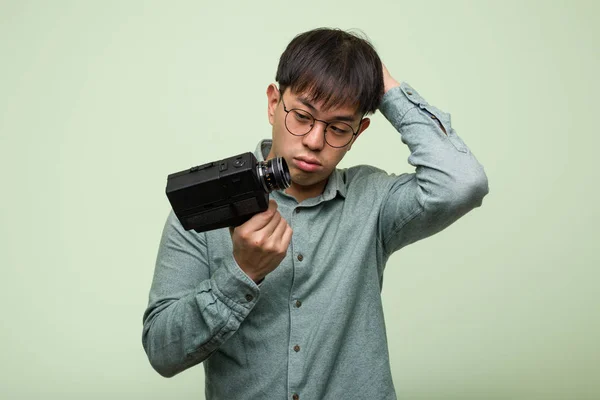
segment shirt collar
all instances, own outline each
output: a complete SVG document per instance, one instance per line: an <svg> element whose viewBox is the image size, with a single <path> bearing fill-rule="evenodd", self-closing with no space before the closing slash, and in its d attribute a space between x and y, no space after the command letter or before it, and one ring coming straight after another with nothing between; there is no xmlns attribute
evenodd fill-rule
<svg viewBox="0 0 600 400"><path fill-rule="evenodd" d="M338 193L343 198L345 198L347 193L346 186L344 183L342 171L335 169L329 177L328 181L322 195L322 200L327 201L335 198ZM272 144L272 139L263 139L258 144L254 153L258 161L265 161L266 156L269 154Z"/></svg>

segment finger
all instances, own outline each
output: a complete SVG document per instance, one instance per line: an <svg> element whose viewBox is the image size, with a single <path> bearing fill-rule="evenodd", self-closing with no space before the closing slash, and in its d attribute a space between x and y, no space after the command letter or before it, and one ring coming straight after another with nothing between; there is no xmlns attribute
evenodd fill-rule
<svg viewBox="0 0 600 400"><path fill-rule="evenodd" d="M281 215L277 210L269 222L261 229L260 228L260 233L264 235L265 238L269 238L273 233L282 219L283 219Z"/></svg>
<svg viewBox="0 0 600 400"><path fill-rule="evenodd" d="M264 212L258 213L253 216L247 222L243 224L244 228L252 232L260 230L264 228L272 219L277 212L278 205L274 200L270 200L267 208Z"/></svg>
<svg viewBox="0 0 600 400"><path fill-rule="evenodd" d="M272 233L270 237L270 239L274 242L272 243L278 244L281 242L281 238L285 231L287 226L288 226L287 222L282 216L278 224Z"/></svg>
<svg viewBox="0 0 600 400"><path fill-rule="evenodd" d="M272 199L269 199L268 208L271 209L269 208L277 209L278 207L278 205L276 201Z"/></svg>
<svg viewBox="0 0 600 400"><path fill-rule="evenodd" d="M292 228L288 225L286 225L286 228L284 233L282 237L281 243L286 249L289 245L292 237L293 232Z"/></svg>

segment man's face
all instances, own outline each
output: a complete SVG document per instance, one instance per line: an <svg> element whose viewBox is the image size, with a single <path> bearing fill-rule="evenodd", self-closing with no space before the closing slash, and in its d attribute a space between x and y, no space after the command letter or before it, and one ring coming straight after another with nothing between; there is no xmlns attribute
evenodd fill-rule
<svg viewBox="0 0 600 400"><path fill-rule="evenodd" d="M285 123L286 113L284 109L284 102L288 111L292 109L300 109L309 112L314 118L328 122L337 121L347 122L359 134L367 128L370 122L368 118L362 120L355 107L345 106L331 109L324 111L321 103L311 104L302 93L292 93L289 88L281 94L275 85L271 84L267 89L269 121L273 128L272 132L273 142L271 150L267 158L278 157L283 157L287 162L293 182L292 189L307 191L313 189L318 193L322 192L329 176L352 146L358 136L357 134L347 146L339 148L331 147L325 140L325 123L316 121L310 132L303 136L294 136L287 129ZM283 96L283 104L279 99Z"/></svg>

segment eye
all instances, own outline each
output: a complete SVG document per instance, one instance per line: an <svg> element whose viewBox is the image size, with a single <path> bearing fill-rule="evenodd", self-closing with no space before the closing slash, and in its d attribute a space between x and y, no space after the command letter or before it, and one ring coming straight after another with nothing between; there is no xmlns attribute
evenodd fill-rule
<svg viewBox="0 0 600 400"><path fill-rule="evenodd" d="M329 130L330 128L331 132L336 134L337 135L344 135L348 134L352 132L350 126L343 123L337 123L329 125Z"/></svg>
<svg viewBox="0 0 600 400"><path fill-rule="evenodd" d="M310 122L312 118L308 115L300 111L296 110L293 111L293 112L296 119L301 122Z"/></svg>

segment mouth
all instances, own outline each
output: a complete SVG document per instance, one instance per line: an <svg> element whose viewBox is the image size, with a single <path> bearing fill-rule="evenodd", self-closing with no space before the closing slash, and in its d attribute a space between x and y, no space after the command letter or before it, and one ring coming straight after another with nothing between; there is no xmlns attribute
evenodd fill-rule
<svg viewBox="0 0 600 400"><path fill-rule="evenodd" d="M317 160L313 158L305 157L295 157L293 160L293 164L298 168L303 171L308 172L313 172L318 170L322 168L321 163Z"/></svg>

